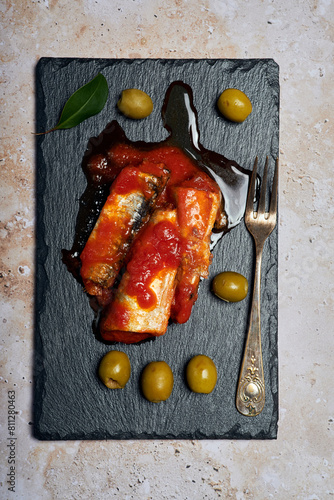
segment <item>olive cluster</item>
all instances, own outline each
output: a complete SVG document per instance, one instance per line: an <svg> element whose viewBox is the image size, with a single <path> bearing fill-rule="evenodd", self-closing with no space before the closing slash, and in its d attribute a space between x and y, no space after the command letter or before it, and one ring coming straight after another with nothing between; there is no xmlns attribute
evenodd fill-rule
<svg viewBox="0 0 334 500"><path fill-rule="evenodd" d="M172 370L168 364L164 361L153 361L146 365L141 375L141 387L143 395L148 401L156 403L166 401L170 396L172 392L174 384L174 378ZM99 377L103 384L110 389L115 389L124 388L130 378L131 372L131 367L129 358L126 353L116 350L111 350L101 360L98 371ZM186 370L186 377L189 388L194 392L207 394L212 392L217 382L217 370L215 364L211 358L205 355L196 355L188 362Z"/></svg>

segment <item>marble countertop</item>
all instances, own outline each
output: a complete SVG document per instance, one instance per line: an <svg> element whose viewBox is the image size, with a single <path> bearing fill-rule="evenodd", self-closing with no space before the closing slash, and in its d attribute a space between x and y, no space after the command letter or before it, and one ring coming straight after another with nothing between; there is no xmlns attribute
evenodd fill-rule
<svg viewBox="0 0 334 500"><path fill-rule="evenodd" d="M334 351L332 329L334 318L333 157L333 32L334 12L330 1L299 2L195 0L115 0L78 0L70 5L62 0L14 0L0 5L1 27L1 137L0 299L1 463L0 496L5 499L104 498L137 499L201 499L205 498L262 499L270 498L322 500L334 496L333 450L334 446L334 401L331 395ZM32 408L33 368L35 200L34 193L35 158L33 130L35 126L34 71L39 57L148 58L273 58L280 66L281 103L280 126L279 313L279 372L280 398L278 439L273 441L209 441L94 441L40 442L32 437ZM11 416L15 410L15 440L10 440Z"/></svg>

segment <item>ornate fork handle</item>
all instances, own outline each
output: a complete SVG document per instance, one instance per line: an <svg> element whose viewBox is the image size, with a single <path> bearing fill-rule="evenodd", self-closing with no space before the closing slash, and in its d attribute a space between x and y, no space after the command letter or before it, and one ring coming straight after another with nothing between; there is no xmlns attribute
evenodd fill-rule
<svg viewBox="0 0 334 500"><path fill-rule="evenodd" d="M263 368L261 341L260 308L261 270L263 245L256 244L256 257L252 304L250 317L250 321L239 379L236 398L236 406L239 412L247 416L255 416L261 412L265 403L265 388Z"/></svg>
<svg viewBox="0 0 334 500"><path fill-rule="evenodd" d="M238 385L236 399L236 406L239 412L247 416L254 416L259 414L263 409L265 402L265 387L262 358L261 337L260 312L261 268L263 247L266 240L269 236L276 225L277 211L278 169L278 159L276 159L274 178L272 188L269 212L265 211L266 188L268 167L268 158L267 156L263 175L261 192L259 200L257 212L254 212L254 198L256 182L257 168L257 158L254 166L247 199L245 214L245 223L247 228L254 238L256 253L255 273L250 321Z"/></svg>

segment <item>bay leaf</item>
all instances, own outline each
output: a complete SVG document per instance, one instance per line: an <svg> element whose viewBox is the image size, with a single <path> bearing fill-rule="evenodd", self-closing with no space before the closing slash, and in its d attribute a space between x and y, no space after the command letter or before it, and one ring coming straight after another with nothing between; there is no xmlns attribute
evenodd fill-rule
<svg viewBox="0 0 334 500"><path fill-rule="evenodd" d="M63 109L59 120L56 126L46 132L37 135L45 134L60 129L68 129L76 126L85 120L99 113L103 108L107 100L109 91L107 82L104 76L100 72L99 74L86 84L73 93L71 97L67 101Z"/></svg>

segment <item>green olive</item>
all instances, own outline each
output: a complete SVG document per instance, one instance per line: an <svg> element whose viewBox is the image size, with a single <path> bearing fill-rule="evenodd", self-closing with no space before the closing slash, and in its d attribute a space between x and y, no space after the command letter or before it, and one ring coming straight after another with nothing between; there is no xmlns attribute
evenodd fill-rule
<svg viewBox="0 0 334 500"><path fill-rule="evenodd" d="M145 118L150 115L153 110L153 104L152 100L148 94L141 90L132 88L133 89L127 89L122 91L121 97L118 102L117 105L120 111L126 116L133 119L141 119Z"/></svg>
<svg viewBox="0 0 334 500"><path fill-rule="evenodd" d="M124 388L128 381L130 377L131 371L131 367L129 359L126 353L117 350L113 350L108 352L102 359L99 366L98 373L100 379L107 388L114 389Z"/></svg>
<svg viewBox="0 0 334 500"><path fill-rule="evenodd" d="M227 302L237 302L243 300L247 296L248 290L248 282L246 278L242 275L237 272L227 271L219 274L214 278L212 285L212 289L215 294L221 299Z"/></svg>
<svg viewBox="0 0 334 500"><path fill-rule="evenodd" d="M144 397L149 401L156 403L167 400L172 393L174 381L173 373L169 365L163 361L155 361L148 364L144 369L141 378L141 385Z"/></svg>
<svg viewBox="0 0 334 500"><path fill-rule="evenodd" d="M205 355L196 355L191 359L187 365L186 372L186 377L188 385L191 390L196 393L203 393L207 394L212 392L216 384L217 380L217 370L215 364L211 358Z"/></svg>
<svg viewBox="0 0 334 500"><path fill-rule="evenodd" d="M251 102L247 96L241 91L237 89L230 88L225 90L220 96L217 103L218 108L222 115L226 118L231 121L240 123L244 121L252 111L252 106Z"/></svg>

